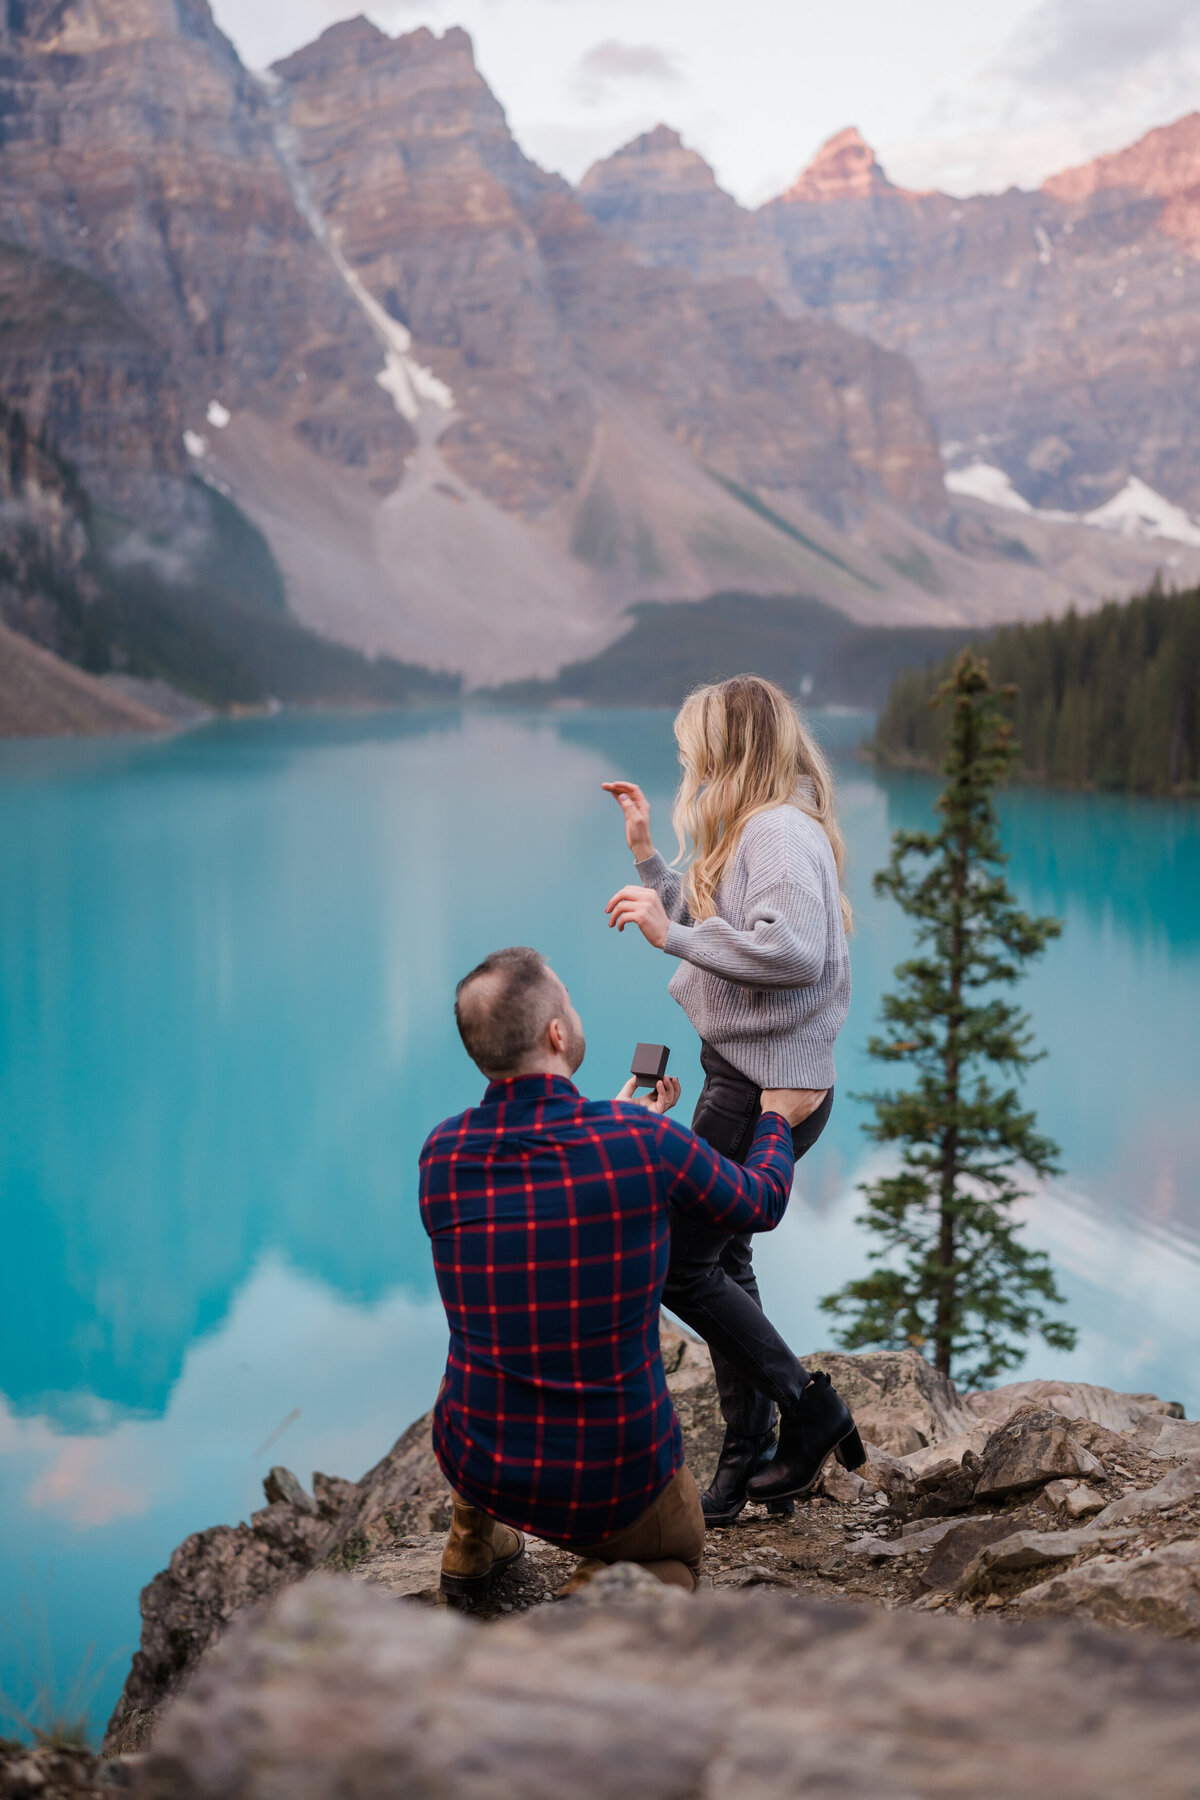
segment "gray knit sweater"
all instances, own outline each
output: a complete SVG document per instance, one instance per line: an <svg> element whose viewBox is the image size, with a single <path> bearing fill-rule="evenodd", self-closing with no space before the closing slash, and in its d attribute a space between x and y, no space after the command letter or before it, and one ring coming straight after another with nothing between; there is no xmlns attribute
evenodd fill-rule
<svg viewBox="0 0 1200 1800"><path fill-rule="evenodd" d="M682 961L668 988L703 1039L757 1086L826 1089L835 1084L833 1045L849 1008L851 979L836 867L830 842L819 824L796 807L784 805L754 816L745 827L716 894L717 916L694 924L683 899L681 880L658 853L636 865L642 884L658 891L671 921L664 949Z"/></svg>

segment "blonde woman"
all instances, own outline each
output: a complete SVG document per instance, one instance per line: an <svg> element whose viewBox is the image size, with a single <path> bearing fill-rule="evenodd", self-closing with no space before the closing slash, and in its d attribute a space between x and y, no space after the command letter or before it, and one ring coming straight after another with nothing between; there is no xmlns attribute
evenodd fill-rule
<svg viewBox="0 0 1200 1800"><path fill-rule="evenodd" d="M648 801L635 783L619 781L603 784L620 805L641 885L622 888L606 907L611 927L637 926L648 941L681 963L668 987L700 1035L705 1082L692 1120L693 1130L719 1151L740 1163L754 1138L764 1090L786 1090L797 1160L816 1142L831 1113L835 1073L832 1048L850 1005L849 904L840 889L845 850L834 812L832 780L824 757L785 692L759 677L743 675L693 691L674 722L683 773L673 816L686 873L679 876L654 849ZM763 1313L753 1269L751 1234L727 1234L674 1214L665 1304L705 1339L712 1353L727 1432L717 1470L702 1502L709 1525L731 1523L751 1497L787 1513L794 1498L812 1491L831 1452L852 1468L864 1459L851 1414L824 1374L810 1376Z"/></svg>

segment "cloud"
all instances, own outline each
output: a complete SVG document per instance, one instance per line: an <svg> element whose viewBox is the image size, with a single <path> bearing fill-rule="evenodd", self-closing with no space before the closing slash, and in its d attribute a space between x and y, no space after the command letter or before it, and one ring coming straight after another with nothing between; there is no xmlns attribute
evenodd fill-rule
<svg viewBox="0 0 1200 1800"><path fill-rule="evenodd" d="M1200 48L1200 10L1192 0L1069 0L1044 0L1026 23L1011 39L999 67L1013 79L1044 93L1078 95L1083 87L1091 91L1125 88L1163 70L1171 59Z"/></svg>
<svg viewBox="0 0 1200 1800"><path fill-rule="evenodd" d="M1021 24L970 76L934 98L912 140L884 145L883 160L893 178L913 188L936 187L957 194L999 190L1013 184L1035 188L1048 176L1124 146L1194 107L1200 83L1200 5L1191 0L1040 0Z"/></svg>
<svg viewBox="0 0 1200 1800"><path fill-rule="evenodd" d="M149 1509L151 1502L148 1492L119 1475L105 1472L103 1464L110 1459L104 1441L75 1439L64 1443L51 1466L43 1470L29 1489L28 1502L33 1509L52 1508L62 1511L73 1525L84 1528L105 1526L119 1519L143 1516Z"/></svg>
<svg viewBox="0 0 1200 1800"><path fill-rule="evenodd" d="M679 84L684 78L676 59L660 46L624 44L612 38L597 44L583 54L575 65L573 85L580 100L586 105L597 105L607 98L610 90L629 82L647 81L660 84Z"/></svg>

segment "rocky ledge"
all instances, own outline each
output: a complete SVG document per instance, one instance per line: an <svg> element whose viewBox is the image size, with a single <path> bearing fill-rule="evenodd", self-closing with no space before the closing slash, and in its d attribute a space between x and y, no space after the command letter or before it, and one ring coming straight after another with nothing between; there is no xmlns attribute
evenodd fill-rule
<svg viewBox="0 0 1200 1800"><path fill-rule="evenodd" d="M1010 1746L1011 1778L970 1786L1008 1707L1028 1706L1025 1747L1051 1739L1055 1714L1104 1716L1126 1749L1102 1754L1053 1782L1065 1794L1128 1793L1118 1777L1155 1710L1134 1697L1158 1682L1161 1705L1200 1674L1200 1648L1163 1641L1200 1637L1200 1431L1174 1403L1077 1384L1032 1381L962 1396L915 1352L815 1356L854 1406L871 1458L860 1476L831 1464L817 1496L783 1521L755 1507L709 1539L705 1595L677 1601L625 1565L568 1602L556 1597L575 1559L534 1541L471 1621L448 1618L436 1584L449 1495L432 1456L427 1415L358 1484L316 1474L310 1494L286 1468L270 1472L266 1506L247 1523L189 1537L142 1594L143 1639L109 1730L104 1778L152 1795L289 1793L288 1758L312 1756L311 1794L391 1794L383 1765L425 1770L405 1791L476 1792L453 1758L510 1756L483 1784L489 1793L542 1793L525 1765L538 1753L551 1765L569 1739L580 1770L554 1792L603 1794L609 1777L590 1765L628 1686L626 1783L667 1686L679 1718L709 1717L696 1749L714 1796L748 1781L754 1733L712 1748L764 1669L788 1665L792 1696L805 1688L804 1719L785 1728L766 1694L762 1743L772 1742L763 1796L795 1792L793 1765L804 1741L831 1775L844 1751L843 1793L1028 1793L1023 1757ZM668 1328L663 1351L692 1466L704 1477L718 1453L721 1425L707 1351ZM912 1710L927 1682L951 1686L935 1705L979 1714L942 1774ZM442 1751L421 1733L435 1686L451 1710L472 1705L458 1666L481 1672L480 1747L448 1725ZM568 1671L579 1661L594 1673L568 1698L562 1675L559 1723L532 1739L541 1668ZM360 1694L368 1782L347 1733L303 1723L329 1712L324 1694ZM857 1666L880 1704L875 1738L859 1750L850 1697ZM0 1794L91 1792L84 1785L12 1785L37 1759L0 1752ZM639 1794L692 1792L667 1742ZM1017 1623L1016 1634L940 1618L895 1619L898 1609ZM515 1683L510 1723L495 1715L505 1667ZM236 1730L219 1723L250 1687L256 1692ZM1163 1786L1138 1785L1138 1793L1183 1793L1160 1757ZM597 1602L624 1597L629 1608L607 1623ZM1140 1630L1123 1642L1092 1625ZM922 1756L932 1759L924 1786L913 1774Z"/></svg>

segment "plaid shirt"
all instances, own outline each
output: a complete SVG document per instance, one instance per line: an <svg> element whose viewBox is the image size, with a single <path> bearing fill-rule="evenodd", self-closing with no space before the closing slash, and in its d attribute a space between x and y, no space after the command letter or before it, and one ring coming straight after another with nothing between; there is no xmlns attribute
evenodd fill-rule
<svg viewBox="0 0 1200 1800"><path fill-rule="evenodd" d="M690 1131L639 1106L585 1100L567 1079L540 1074L490 1083L481 1105L437 1127L421 1152L420 1206L451 1331L446 1377L435 1411L434 1446L440 1466L457 1493L495 1518L561 1544L597 1542L626 1527L650 1507L683 1462L681 1432L666 1385L659 1344L659 1310L669 1252L669 1204L730 1232L773 1228L786 1210L794 1169L790 1130L779 1115L763 1116L745 1168L721 1157Z"/></svg>

